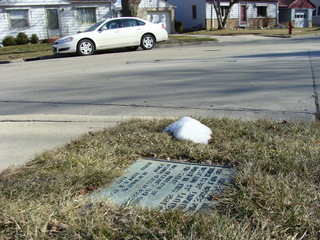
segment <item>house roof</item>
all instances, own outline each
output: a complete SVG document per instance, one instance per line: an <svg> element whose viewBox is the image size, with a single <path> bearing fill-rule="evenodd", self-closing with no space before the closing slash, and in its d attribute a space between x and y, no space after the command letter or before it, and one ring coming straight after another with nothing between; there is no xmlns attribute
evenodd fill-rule
<svg viewBox="0 0 320 240"><path fill-rule="evenodd" d="M312 9L316 7L308 0L279 0L279 7L294 8L308 8Z"/></svg>

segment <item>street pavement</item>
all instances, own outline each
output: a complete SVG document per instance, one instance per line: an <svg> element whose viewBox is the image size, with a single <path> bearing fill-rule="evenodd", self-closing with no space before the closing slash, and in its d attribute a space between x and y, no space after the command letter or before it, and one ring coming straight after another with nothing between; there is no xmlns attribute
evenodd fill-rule
<svg viewBox="0 0 320 240"><path fill-rule="evenodd" d="M225 93L218 97L209 95L208 100L204 98L198 101L208 101L208 107L200 108L195 107L185 108L167 108L166 115L162 114L166 106L155 107L153 112L150 105L145 107L137 105L129 106L122 104L98 105L99 109L94 105L88 105L81 110L87 114L81 115L69 108L62 114L41 114L37 113L11 114L0 114L0 171L12 166L18 166L25 163L44 151L56 148L91 131L101 130L115 125L119 122L135 117L151 118L158 117L181 117L185 116L222 117L228 117L247 120L258 119L294 120L315 121L314 112L318 106L314 106L314 99L318 101L317 96L318 92L316 88L318 65L318 60L309 64L311 69L306 70L307 74L313 81L314 85L312 91L312 83L299 86L293 85L299 82L295 79L290 87L290 92L286 89L272 88L271 92L241 92L245 87L235 85L236 92L239 102L231 102L227 105L215 106L210 106L210 98L219 98L224 105L227 101L223 98L227 96L228 84L238 84L236 81L221 83L214 94ZM266 42L268 38L257 36L221 36L217 38L221 44L238 43L243 45L262 40ZM259 75L270 78L265 86L269 88L269 84L276 84L276 80L272 79L272 73L264 73L262 69L252 69L248 66L250 75L254 78ZM257 96L262 94L273 95L277 99L276 104L261 101L257 104ZM108 107L108 112L116 112L115 108L122 109L120 114L106 116L95 114L95 112L103 112L101 106ZM2 111L3 113L11 111L20 102L12 103L8 100ZM287 72L285 59L276 63L275 70ZM251 78L250 87L256 89L262 80L257 78L255 83ZM243 56L242 60L249 66L255 66L254 61ZM241 101L247 101L247 105L253 108L241 109ZM225 62L232 64L240 59L228 58ZM290 53L284 56L281 52L281 57L293 59ZM24 95L33 94L28 89L24 88ZM285 111L280 108L281 103L287 106ZM255 101L248 98L256 93ZM295 100L294 96L290 96L292 92L300 98ZM9 64L24 64L19 61L15 61ZM215 61L215 65L224 64L224 62ZM267 61L273 63L272 54ZM158 93L154 92L153 99L157 97ZM258 54L254 57L267 57ZM144 87L142 81L139 90ZM133 62L127 61L129 67ZM29 101L30 104L41 104ZM57 107L50 102L52 108ZM303 65L308 60L302 60ZM103 58L102 54L96 58ZM210 116L211 109L214 114ZM234 51L234 55L240 54ZM218 74L223 74L223 70ZM12 94L16 94L12 89ZM174 101L170 100L174 106ZM200 104L195 102L195 106ZM238 67L234 64L234 68Z"/></svg>

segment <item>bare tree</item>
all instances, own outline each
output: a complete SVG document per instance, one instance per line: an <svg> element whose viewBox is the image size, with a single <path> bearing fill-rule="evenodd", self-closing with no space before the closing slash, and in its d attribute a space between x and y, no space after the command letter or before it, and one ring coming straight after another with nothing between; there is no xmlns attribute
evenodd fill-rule
<svg viewBox="0 0 320 240"><path fill-rule="evenodd" d="M121 0L122 8L122 12L123 16L136 17L138 16L138 7L141 1L142 0Z"/></svg>
<svg viewBox="0 0 320 240"><path fill-rule="evenodd" d="M220 2L220 0L212 0L212 3L214 7L216 13L218 24L218 29L225 29L227 24L228 18L229 18L232 6L240 0L230 0L228 6L224 8L225 12L223 13Z"/></svg>

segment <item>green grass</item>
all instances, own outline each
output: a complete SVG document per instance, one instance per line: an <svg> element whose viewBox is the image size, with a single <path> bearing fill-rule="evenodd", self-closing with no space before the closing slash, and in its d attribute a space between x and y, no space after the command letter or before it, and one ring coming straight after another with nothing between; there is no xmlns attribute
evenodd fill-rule
<svg viewBox="0 0 320 240"><path fill-rule="evenodd" d="M8 46L0 48L0 60L6 61L7 60L17 59L22 58L36 58L38 57L52 55L52 51L51 48L52 44L46 43L42 43L40 44L32 44L22 45Z"/></svg>
<svg viewBox="0 0 320 240"><path fill-rule="evenodd" d="M212 129L212 137L208 145L196 144L189 141L178 141L161 131L173 121L168 119L156 120L144 120L135 119L101 131L90 133L60 148L46 152L38 156L24 167L6 170L0 174L0 239L146 239L280 239L319 239L320 229L320 127L319 122L300 122L246 121L223 119L198 119ZM128 206L113 206L103 201L88 208L88 196L92 191L109 183L140 156L191 162L232 166L236 168L235 186L227 188L223 195L217 196L220 203L219 207L210 211L188 214L178 211L160 212L156 210L141 209Z"/></svg>

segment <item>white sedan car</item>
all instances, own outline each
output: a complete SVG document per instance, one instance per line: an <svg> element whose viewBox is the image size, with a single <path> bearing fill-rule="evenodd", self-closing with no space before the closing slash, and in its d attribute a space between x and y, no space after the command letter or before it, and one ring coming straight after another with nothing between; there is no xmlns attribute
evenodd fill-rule
<svg viewBox="0 0 320 240"><path fill-rule="evenodd" d="M80 55L91 55L97 50L119 48L125 47L129 50L136 50L140 46L145 50L149 50L153 48L157 42L168 40L168 34L163 24L161 23L152 23L142 19L131 17L122 17L118 18L109 19L96 23L84 32L69 36L64 37L57 40L53 43L52 49L55 54L60 53L77 53Z"/></svg>

